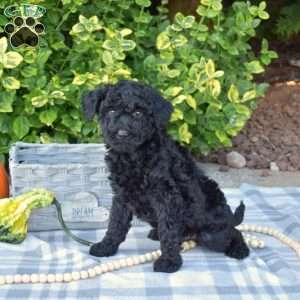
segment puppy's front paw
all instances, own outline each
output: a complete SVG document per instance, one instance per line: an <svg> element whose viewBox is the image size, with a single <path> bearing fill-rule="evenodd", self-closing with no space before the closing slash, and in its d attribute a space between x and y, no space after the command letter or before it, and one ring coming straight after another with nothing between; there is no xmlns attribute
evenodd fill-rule
<svg viewBox="0 0 300 300"><path fill-rule="evenodd" d="M172 273L178 271L182 265L182 258L179 254L178 256L170 258L170 257L161 256L161 257L157 259L154 263L154 270L155 272L159 272Z"/></svg>
<svg viewBox="0 0 300 300"><path fill-rule="evenodd" d="M154 228L150 230L148 234L148 238L149 238L154 241L158 241L159 239L158 232L157 228Z"/></svg>
<svg viewBox="0 0 300 300"><path fill-rule="evenodd" d="M100 242L92 245L89 252L91 255L99 257L105 257L114 255L117 251L118 250L118 246L115 245L110 242L104 240Z"/></svg>

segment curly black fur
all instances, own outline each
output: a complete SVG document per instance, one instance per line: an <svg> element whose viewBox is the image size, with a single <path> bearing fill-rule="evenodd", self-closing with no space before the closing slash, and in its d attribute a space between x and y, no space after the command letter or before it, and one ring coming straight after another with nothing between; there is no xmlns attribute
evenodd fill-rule
<svg viewBox="0 0 300 300"><path fill-rule="evenodd" d="M216 182L210 179L197 167L195 159L187 150L169 138L166 133L166 127L172 111L172 105L161 96L157 91L146 85L132 81L121 81L115 85L107 85L89 93L84 97L83 104L84 113L89 120L98 113L107 149L106 162L111 173L110 180L114 195L107 232L102 241L93 245L90 250L91 254L97 256L109 256L116 253L121 242L125 240L133 215L150 224L154 228L149 232L149 237L160 241L162 255L154 264L154 270L164 272L175 272L181 267L182 263L180 252L180 243L191 236L201 244L215 251L222 252L231 257L240 259L248 256L249 250L240 232L233 228L242 222L245 208L243 202L233 214Z"/></svg>

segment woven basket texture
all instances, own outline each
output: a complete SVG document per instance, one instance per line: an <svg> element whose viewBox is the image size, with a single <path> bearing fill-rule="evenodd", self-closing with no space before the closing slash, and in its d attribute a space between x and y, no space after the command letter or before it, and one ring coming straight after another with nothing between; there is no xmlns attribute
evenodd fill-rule
<svg viewBox="0 0 300 300"><path fill-rule="evenodd" d="M112 192L108 178L109 174L104 159L106 150L104 144L33 144L18 142L11 147L10 154L11 194L15 196L35 188L45 188L54 192L58 201L62 204L64 217L68 226L72 229L87 229L106 228L108 223L109 211L111 206ZM29 231L36 231L61 229L54 206L38 209L32 212L29 222ZM135 219L132 225L140 225L143 224Z"/></svg>

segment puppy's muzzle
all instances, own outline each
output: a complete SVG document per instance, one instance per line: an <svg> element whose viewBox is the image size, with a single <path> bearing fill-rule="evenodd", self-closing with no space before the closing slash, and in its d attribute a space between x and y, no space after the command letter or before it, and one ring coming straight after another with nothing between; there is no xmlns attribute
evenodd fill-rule
<svg viewBox="0 0 300 300"><path fill-rule="evenodd" d="M117 136L120 137L127 137L129 134L129 132L125 130L120 129L120 130L117 131Z"/></svg>

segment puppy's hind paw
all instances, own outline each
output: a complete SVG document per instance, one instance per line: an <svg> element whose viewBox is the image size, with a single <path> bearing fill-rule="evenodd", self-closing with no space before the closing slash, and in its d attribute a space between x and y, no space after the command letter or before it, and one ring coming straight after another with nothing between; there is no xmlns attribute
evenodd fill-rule
<svg viewBox="0 0 300 300"><path fill-rule="evenodd" d="M243 259L249 256L250 251L247 245L244 241L245 240L234 240L230 245L225 252L225 256L226 254L229 258L230 257L238 259Z"/></svg>
<svg viewBox="0 0 300 300"><path fill-rule="evenodd" d="M174 258L171 258L162 256L155 261L154 264L154 271L156 272L173 273L179 270L182 265L182 259L180 255L179 255Z"/></svg>
<svg viewBox="0 0 300 300"><path fill-rule="evenodd" d="M105 257L114 255L118 250L118 246L115 245L106 241L103 241L92 245L89 251L90 254L94 256L101 257Z"/></svg>
<svg viewBox="0 0 300 300"><path fill-rule="evenodd" d="M152 240L157 241L159 240L158 232L156 228L154 228L150 230L148 234L148 238Z"/></svg>

